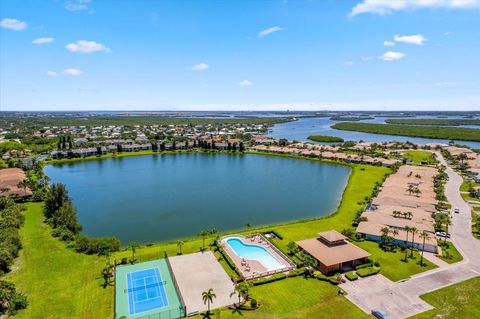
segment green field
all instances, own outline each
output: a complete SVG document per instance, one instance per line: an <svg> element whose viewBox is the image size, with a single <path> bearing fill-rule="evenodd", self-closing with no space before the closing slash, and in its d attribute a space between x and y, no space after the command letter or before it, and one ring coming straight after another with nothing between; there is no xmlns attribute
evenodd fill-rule
<svg viewBox="0 0 480 319"><path fill-rule="evenodd" d="M470 119L388 119L384 121L389 124L412 125L419 125L448 126L471 125L480 125L480 120Z"/></svg>
<svg viewBox="0 0 480 319"><path fill-rule="evenodd" d="M423 295L421 298L436 308L410 318L414 319L419 319L444 318L453 319L480 318L480 295L478 292L478 287L480 287L480 276L467 281Z"/></svg>
<svg viewBox="0 0 480 319"><path fill-rule="evenodd" d="M420 255L418 252L414 252L414 258L410 259L409 258L407 263L402 261L405 255L405 253L398 249L394 252L385 252L379 248L379 244L374 242L366 241L362 242L356 242L355 244L372 254L371 259L380 263L381 270L381 274L393 281L397 281L408 278L412 275L432 269L437 268L437 266L428 261L424 260L427 266L421 266L417 263L420 261Z"/></svg>
<svg viewBox="0 0 480 319"><path fill-rule="evenodd" d="M210 318L215 319L243 318L248 319L315 319L340 318L344 319L353 318L370 318L343 296L338 296L337 292L338 288L328 283L323 282L316 279L305 279L302 277L295 277L259 286L253 287L251 291L251 296L259 302L259 307L256 311L245 310L240 313L227 309L222 309L218 311L213 311L214 315ZM204 318L199 315L195 319Z"/></svg>
<svg viewBox="0 0 480 319"><path fill-rule="evenodd" d="M50 234L50 227L43 223L42 203L29 203L27 207L25 224L20 230L23 249L14 266L14 270L7 275L7 280L13 281L19 290L27 294L29 305L27 309L18 313L15 317L28 319L39 318L83 318L87 319L112 318L113 314L113 287L101 288L102 281L100 277L101 271L106 262L105 257L88 256L76 253Z"/></svg>
<svg viewBox="0 0 480 319"><path fill-rule="evenodd" d="M425 163L430 164L434 164L437 162L434 156L431 152L425 151L420 151L417 150L413 151L407 151L403 152L404 157L408 160L410 160L415 164L420 164Z"/></svg>
<svg viewBox="0 0 480 319"><path fill-rule="evenodd" d="M309 135L311 136L306 137L310 140L318 142L327 142L331 143L338 142L344 142L344 139L339 137L331 136L313 135Z"/></svg>
<svg viewBox="0 0 480 319"><path fill-rule="evenodd" d="M426 126L415 126L399 125L381 124L361 123L345 122L333 124L332 128L341 130L356 131L377 134L382 134L404 136L415 137L444 139L453 140L480 141L480 129L448 127Z"/></svg>

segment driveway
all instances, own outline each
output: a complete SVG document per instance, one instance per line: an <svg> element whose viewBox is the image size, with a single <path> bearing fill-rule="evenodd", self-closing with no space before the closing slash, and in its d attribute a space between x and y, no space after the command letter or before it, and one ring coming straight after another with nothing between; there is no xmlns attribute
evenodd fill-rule
<svg viewBox="0 0 480 319"><path fill-rule="evenodd" d="M380 308L385 310L391 318L396 319L405 318L433 308L418 297L424 294L480 275L480 241L473 237L471 231L471 214L470 207L460 195L459 188L463 180L452 168L448 167L440 152L435 152L439 161L447 167L446 171L449 179L445 186L445 194L452 207L457 207L461 210L459 214L453 213L452 224L449 228L451 235L451 240L465 259L455 264L443 265L439 268L415 275L405 281L393 282L380 275L365 278L340 285L348 293L347 298L368 314L374 308Z"/></svg>

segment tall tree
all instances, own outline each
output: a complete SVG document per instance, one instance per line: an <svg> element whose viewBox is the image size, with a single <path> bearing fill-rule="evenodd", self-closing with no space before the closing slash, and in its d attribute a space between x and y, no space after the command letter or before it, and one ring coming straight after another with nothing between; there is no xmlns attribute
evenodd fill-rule
<svg viewBox="0 0 480 319"><path fill-rule="evenodd" d="M421 258L420 265L424 265L423 260L424 251L425 245L425 241L431 238L428 232L424 230L424 231L421 232L419 236L423 239L422 247Z"/></svg>
<svg viewBox="0 0 480 319"><path fill-rule="evenodd" d="M213 299L217 297L216 296L215 293L214 293L212 288L211 288L207 291L202 292L202 299L205 305L206 304L207 304L208 310L207 309L207 314L211 313L210 312L210 304L213 303Z"/></svg>

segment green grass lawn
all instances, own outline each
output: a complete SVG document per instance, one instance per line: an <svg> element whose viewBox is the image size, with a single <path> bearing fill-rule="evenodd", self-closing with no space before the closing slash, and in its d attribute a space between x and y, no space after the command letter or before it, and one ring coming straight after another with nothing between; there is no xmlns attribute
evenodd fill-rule
<svg viewBox="0 0 480 319"><path fill-rule="evenodd" d="M417 319L444 318L453 319L476 318L480 318L480 295L477 290L480 286L480 276L466 281L421 296L421 298L436 308L417 315L411 318Z"/></svg>
<svg viewBox="0 0 480 319"><path fill-rule="evenodd" d="M442 251L442 255L438 257L449 264L458 262L462 260L463 260L463 258L456 248L452 242L447 241L448 247L443 246L441 247ZM450 255L449 256L449 257L446 256Z"/></svg>
<svg viewBox="0 0 480 319"><path fill-rule="evenodd" d="M12 273L7 277L15 282L19 289L27 294L30 302L28 309L17 314L19 318L113 318L113 291L111 287L104 289L100 287L102 280L98 278L105 263L105 258L78 254L67 248L65 244L51 236L49 227L42 222L42 204L27 204L26 221L21 230L22 242L24 247ZM328 318L331 310L336 312L339 308L348 310L341 314L348 318L356 318L355 314L362 316L361 312L343 297L336 297L336 288L327 283L296 278L253 288L259 302L264 304L264 308L252 313L251 318ZM337 212L329 217L287 224L240 231L242 233L274 230L283 236L283 240L275 240L277 245L284 249L288 242L316 236L319 231L331 229L341 230L349 226L357 210L364 207L366 198L370 195L376 182L381 182L391 170L385 167L364 165L352 165L352 174ZM178 250L176 242L170 242L141 247L137 251L137 255L140 260L149 260L161 257L165 251L171 256L176 255ZM182 253L198 252L203 243L199 237L185 240ZM131 258L131 252L126 249L111 256L119 260L123 257ZM207 238L207 245L212 242L213 238ZM385 264L386 270L390 266ZM392 264L394 268L399 266Z"/></svg>
<svg viewBox="0 0 480 319"><path fill-rule="evenodd" d="M430 164L435 164L436 160L432 153L427 151L422 151L416 150L414 151L407 151L403 152L404 157L409 160L410 160L415 164L421 164L424 162Z"/></svg>
<svg viewBox="0 0 480 319"><path fill-rule="evenodd" d="M49 227L42 222L43 216L41 203L30 203L25 214L26 218L24 226L20 230L23 249L20 256L16 261L13 271L7 275L7 280L13 281L19 290L27 294L29 305L26 310L20 311L14 318L87 318L95 319L102 318L113 318L113 286L106 289L100 287L102 280L98 278L106 261L104 257L88 256L76 253L66 248L64 244L51 236Z"/></svg>
<svg viewBox="0 0 480 319"><path fill-rule="evenodd" d="M369 241L365 241L361 242L354 242L354 244L364 249L372 254L371 259L380 263L381 271L379 272L392 281L398 281L409 277L415 274L436 268L437 266L428 261L424 261L428 266L421 266L417 263L420 261L420 255L418 252L414 252L414 258L409 258L407 263L402 261L405 255L405 253L398 249L394 252L385 252L381 249L379 247L378 243Z"/></svg>
<svg viewBox="0 0 480 319"><path fill-rule="evenodd" d="M251 291L251 296L257 300L260 306L256 311L241 311L241 313L234 313L229 309L223 309L215 311L211 319L243 318L248 319L302 319L307 318L311 319L330 318L369 318L362 311L350 302L343 296L337 296L338 287L316 279L305 279L302 277L295 277L259 286L253 287ZM196 319L203 317L197 316Z"/></svg>

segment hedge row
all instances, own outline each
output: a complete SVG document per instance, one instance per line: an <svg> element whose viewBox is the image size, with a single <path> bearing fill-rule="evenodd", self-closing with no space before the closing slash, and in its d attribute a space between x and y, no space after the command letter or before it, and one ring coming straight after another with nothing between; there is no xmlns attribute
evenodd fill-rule
<svg viewBox="0 0 480 319"><path fill-rule="evenodd" d="M348 280L353 281L357 280L358 278L358 276L353 272L349 272L345 274L345 276Z"/></svg>
<svg viewBox="0 0 480 319"><path fill-rule="evenodd" d="M359 269L356 271L357 275L363 278L364 277L365 277L377 274L380 272L380 267L375 267L374 266L367 268L363 268Z"/></svg>
<svg viewBox="0 0 480 319"><path fill-rule="evenodd" d="M273 275L272 276L254 280L253 279L252 284L253 286L257 286L273 282L287 278L287 275L284 273L281 273Z"/></svg>
<svg viewBox="0 0 480 319"><path fill-rule="evenodd" d="M336 277L328 276L325 275L319 271L314 271L313 275L314 277L315 278L322 281L328 282L334 285L338 285L340 282Z"/></svg>

